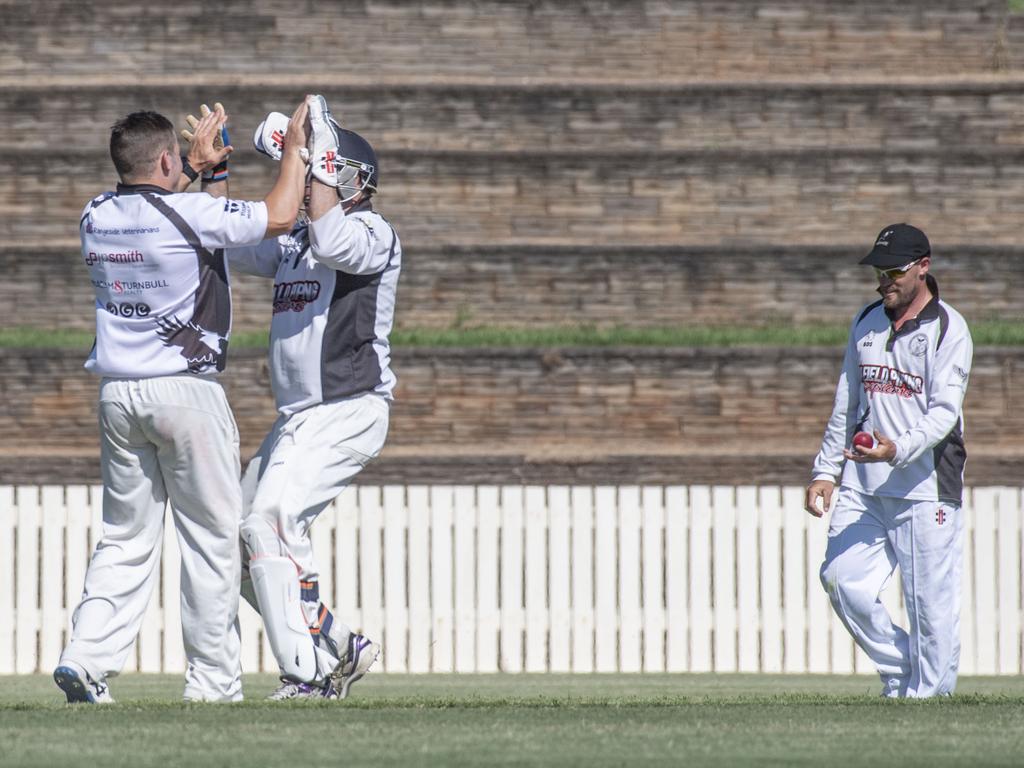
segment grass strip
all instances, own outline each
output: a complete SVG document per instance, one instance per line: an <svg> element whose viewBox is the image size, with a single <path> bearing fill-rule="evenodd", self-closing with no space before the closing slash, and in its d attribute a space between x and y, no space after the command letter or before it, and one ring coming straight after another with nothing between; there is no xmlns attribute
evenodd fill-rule
<svg viewBox="0 0 1024 768"><path fill-rule="evenodd" d="M398 329L390 337L395 348L440 348L527 347L531 348L636 346L640 347L843 346L849 329L844 325L780 325L759 327L730 326L624 327L561 326L538 328L483 327L427 329ZM75 349L89 351L93 342L93 334L87 331L26 327L0 328L0 348ZM976 346L1024 346L1024 320L973 322L971 332ZM267 345L268 331L241 331L232 336L232 348L263 348Z"/></svg>

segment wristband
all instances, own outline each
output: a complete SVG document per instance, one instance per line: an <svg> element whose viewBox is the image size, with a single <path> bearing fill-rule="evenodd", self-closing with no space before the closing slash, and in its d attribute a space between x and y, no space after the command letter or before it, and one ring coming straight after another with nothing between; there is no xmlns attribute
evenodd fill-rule
<svg viewBox="0 0 1024 768"><path fill-rule="evenodd" d="M190 183L195 181L199 176L199 172L194 169L189 162L186 155L181 156L182 166L182 173L188 177Z"/></svg>
<svg viewBox="0 0 1024 768"><path fill-rule="evenodd" d="M204 171L202 175L203 181L207 183L225 181L228 177L228 162L226 157L225 159L212 168ZM222 126L220 136L221 146L228 146L230 141L226 126Z"/></svg>
<svg viewBox="0 0 1024 768"><path fill-rule="evenodd" d="M229 175L228 170L228 164L226 159L216 166L202 173L202 179L204 183L212 183L226 181Z"/></svg>

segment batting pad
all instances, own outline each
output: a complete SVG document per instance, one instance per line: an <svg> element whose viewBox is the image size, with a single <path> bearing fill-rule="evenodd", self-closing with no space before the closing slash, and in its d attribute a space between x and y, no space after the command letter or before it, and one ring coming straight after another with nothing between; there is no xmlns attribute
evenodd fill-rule
<svg viewBox="0 0 1024 768"><path fill-rule="evenodd" d="M290 559L282 557L261 557L251 561L249 567L253 586L269 643L281 670L282 677L295 682L309 683L316 682L318 675L316 649L302 610L299 582L295 566Z"/></svg>

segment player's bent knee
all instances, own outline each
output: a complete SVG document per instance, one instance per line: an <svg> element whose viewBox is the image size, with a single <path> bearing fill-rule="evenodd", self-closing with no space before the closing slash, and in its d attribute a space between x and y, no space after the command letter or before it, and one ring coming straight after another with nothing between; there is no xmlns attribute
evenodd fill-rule
<svg viewBox="0 0 1024 768"><path fill-rule="evenodd" d="M272 524L260 515L250 514L240 523L240 534L249 556L253 560L265 557L281 557L285 555L281 545L278 533Z"/></svg>

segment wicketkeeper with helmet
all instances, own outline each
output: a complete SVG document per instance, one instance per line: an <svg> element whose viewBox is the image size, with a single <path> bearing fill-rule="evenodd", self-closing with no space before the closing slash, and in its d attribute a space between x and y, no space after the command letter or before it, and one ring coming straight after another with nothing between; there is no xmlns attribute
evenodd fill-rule
<svg viewBox="0 0 1024 768"><path fill-rule="evenodd" d="M275 280L269 356L272 385L279 416L244 475L244 510L241 531L244 544L242 593L261 613L268 638L280 668L282 684L270 699L310 697L343 698L379 655L379 644L349 629L321 600L309 529L315 519L381 450L385 441L395 377L390 368L389 332L392 328L396 291L401 265L401 243L393 227L373 207L372 198L379 184L379 161L366 139L336 124L322 95L308 97L311 129L308 152L307 218L286 235L251 247L228 250L227 256L232 268ZM272 112L255 132L255 148L277 160L287 140L287 118Z"/></svg>

